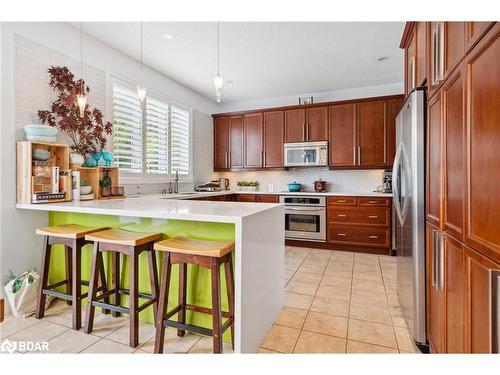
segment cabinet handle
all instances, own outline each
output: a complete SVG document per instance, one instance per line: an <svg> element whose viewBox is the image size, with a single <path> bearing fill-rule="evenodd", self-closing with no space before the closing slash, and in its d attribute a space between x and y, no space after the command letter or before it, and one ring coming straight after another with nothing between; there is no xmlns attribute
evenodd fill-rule
<svg viewBox="0 0 500 375"><path fill-rule="evenodd" d="M345 203L348 201L344 200L337 200L338 203Z"/></svg>
<svg viewBox="0 0 500 375"><path fill-rule="evenodd" d="M339 214L336 216L341 217L347 217L347 215L345 214Z"/></svg>
<svg viewBox="0 0 500 375"><path fill-rule="evenodd" d="M262 149L260 152L260 165L263 166L264 164L264 152Z"/></svg>
<svg viewBox="0 0 500 375"><path fill-rule="evenodd" d="M225 168L228 168L228 152L225 152L225 158L224 165L225 163Z"/></svg>
<svg viewBox="0 0 500 375"><path fill-rule="evenodd" d="M491 353L500 353L500 269L490 269L490 299L490 322L491 336L490 349Z"/></svg>
<svg viewBox="0 0 500 375"><path fill-rule="evenodd" d="M444 254L445 251L444 246L444 236L442 232L438 232L439 246L439 263L438 278L437 282L438 282L437 288L438 287L437 291L442 291L444 288L444 261L445 263Z"/></svg>
<svg viewBox="0 0 500 375"><path fill-rule="evenodd" d="M368 217L371 219L378 219L378 216L376 215L369 215Z"/></svg>
<svg viewBox="0 0 500 375"><path fill-rule="evenodd" d="M306 127L306 139L308 142L309 138L309 125L307 122Z"/></svg>
<svg viewBox="0 0 500 375"><path fill-rule="evenodd" d="M378 202L378 200L370 200L369 203L372 204L377 204Z"/></svg>
<svg viewBox="0 0 500 375"><path fill-rule="evenodd" d="M377 239L380 237L376 235L369 235L369 238L372 239Z"/></svg>
<svg viewBox="0 0 500 375"><path fill-rule="evenodd" d="M353 164L356 165L357 163L356 152L356 148L354 145L353 150Z"/></svg>
<svg viewBox="0 0 500 375"><path fill-rule="evenodd" d="M431 271L430 269L431 275L431 286L435 287L436 285L436 254L435 256L436 250L436 230L432 229L431 232L431 237L430 252L431 252L430 256L431 262Z"/></svg>
<svg viewBox="0 0 500 375"><path fill-rule="evenodd" d="M431 70L431 76L432 84L437 84L437 51L437 25L432 29L431 48L432 55Z"/></svg>
<svg viewBox="0 0 500 375"><path fill-rule="evenodd" d="M344 237L348 236L344 233L338 233L337 236Z"/></svg>
<svg viewBox="0 0 500 375"><path fill-rule="evenodd" d="M444 22L439 22L438 25L438 29L439 55L439 65L438 80L441 81L444 79L444 48L445 50L444 41Z"/></svg>
<svg viewBox="0 0 500 375"><path fill-rule="evenodd" d="M263 166L264 166L266 165L266 161L267 157L266 150L264 150L263 153L264 160L263 161Z"/></svg>
<svg viewBox="0 0 500 375"><path fill-rule="evenodd" d="M357 162L359 166L361 163L361 148L359 145L357 148Z"/></svg>
<svg viewBox="0 0 500 375"><path fill-rule="evenodd" d="M228 162L230 168L231 166L231 151L229 151L228 154Z"/></svg>
<svg viewBox="0 0 500 375"><path fill-rule="evenodd" d="M307 141L306 132L306 125L304 122L303 127L303 137L304 141Z"/></svg>

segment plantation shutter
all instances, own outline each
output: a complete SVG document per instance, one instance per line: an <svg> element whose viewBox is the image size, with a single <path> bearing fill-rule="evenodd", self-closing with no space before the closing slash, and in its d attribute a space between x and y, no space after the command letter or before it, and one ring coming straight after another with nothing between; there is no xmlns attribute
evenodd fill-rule
<svg viewBox="0 0 500 375"><path fill-rule="evenodd" d="M114 164L125 172L142 173L142 113L140 101L136 92L119 85L113 83L113 152Z"/></svg>
<svg viewBox="0 0 500 375"><path fill-rule="evenodd" d="M169 154L168 150L169 132L168 126L169 122L169 104L152 98L147 97L145 109L146 113L146 153L145 157L146 163L146 172L152 174L169 174Z"/></svg>
<svg viewBox="0 0 500 375"><path fill-rule="evenodd" d="M190 112L183 108L171 104L171 173L174 174L177 170L180 175L188 176L190 173Z"/></svg>

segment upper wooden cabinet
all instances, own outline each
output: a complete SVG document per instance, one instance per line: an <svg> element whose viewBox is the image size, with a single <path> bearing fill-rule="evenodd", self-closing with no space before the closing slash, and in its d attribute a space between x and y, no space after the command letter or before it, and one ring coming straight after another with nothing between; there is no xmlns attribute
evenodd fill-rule
<svg viewBox="0 0 500 375"><path fill-rule="evenodd" d="M400 97L393 99L388 99L386 102L386 139L387 137L386 146L386 152L387 156L386 160L388 165L391 166L394 161L396 150L396 119L399 112L403 103L403 99Z"/></svg>
<svg viewBox="0 0 500 375"><path fill-rule="evenodd" d="M221 170L228 169L229 167L228 157L229 153L229 118L226 116L222 117L216 117L214 120L214 170Z"/></svg>
<svg viewBox="0 0 500 375"><path fill-rule="evenodd" d="M291 143L295 142L316 141L326 141L328 136L328 107L311 107L309 108L302 108L285 110L285 142Z"/></svg>
<svg viewBox="0 0 500 375"><path fill-rule="evenodd" d="M356 104L352 103L335 105L329 107L329 146L330 167L355 167L357 162L356 155Z"/></svg>
<svg viewBox="0 0 500 375"><path fill-rule="evenodd" d="M385 110L385 100L362 102L357 104L357 155L358 165L368 167L375 167L388 165L385 152L387 144Z"/></svg>
<svg viewBox="0 0 500 375"><path fill-rule="evenodd" d="M284 111L279 110L277 111L264 112L263 116L264 120L264 131L263 129L264 137L264 167L275 168L283 167L284 161L284 151L283 147L284 139Z"/></svg>
<svg viewBox="0 0 500 375"><path fill-rule="evenodd" d="M264 158L263 137L263 117L262 113L251 113L244 116L244 167L262 167Z"/></svg>
<svg viewBox="0 0 500 375"><path fill-rule="evenodd" d="M466 40L465 43L467 52L469 51L484 34L495 22L466 22L465 31L465 36Z"/></svg>
<svg viewBox="0 0 500 375"><path fill-rule="evenodd" d="M500 63L500 26L497 22L467 56L464 63L465 81L467 85L466 112L467 135L466 168L466 219L465 242L500 263L500 231L497 226L500 221L500 201L498 197L500 186L499 168L500 164Z"/></svg>
<svg viewBox="0 0 500 375"><path fill-rule="evenodd" d="M405 96L407 96L411 90L424 84L427 79L427 70L428 58L427 54L428 32L428 22L408 22L406 25L403 37L400 45L405 51L405 63L404 67L405 87Z"/></svg>
<svg viewBox="0 0 500 375"><path fill-rule="evenodd" d="M230 116L229 119L229 151L228 160L229 168L242 168L244 165L244 147L243 149L244 141L244 116Z"/></svg>

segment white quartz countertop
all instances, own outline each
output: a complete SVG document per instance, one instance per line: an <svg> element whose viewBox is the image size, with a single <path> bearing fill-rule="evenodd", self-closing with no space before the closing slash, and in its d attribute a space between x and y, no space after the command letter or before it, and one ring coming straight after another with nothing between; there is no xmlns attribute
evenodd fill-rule
<svg viewBox="0 0 500 375"><path fill-rule="evenodd" d="M371 192L326 192L320 193L312 192L298 192L278 191L274 192L256 191L224 190L226 191L212 192L204 192L188 193L188 196L184 193L174 194L166 194L165 196L169 198L176 199L183 199L196 197L211 196L233 194L253 194L276 195L290 195L323 196L351 196L372 197L376 196L381 197L392 197L393 193Z"/></svg>

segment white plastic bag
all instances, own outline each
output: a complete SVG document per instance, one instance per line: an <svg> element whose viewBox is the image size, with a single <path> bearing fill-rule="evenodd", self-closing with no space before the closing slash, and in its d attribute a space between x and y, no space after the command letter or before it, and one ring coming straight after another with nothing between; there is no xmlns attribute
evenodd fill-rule
<svg viewBox="0 0 500 375"><path fill-rule="evenodd" d="M24 273L8 282L5 286L5 290L13 315L17 317L25 317L30 315L35 311L39 286L39 274L35 271L32 270Z"/></svg>

